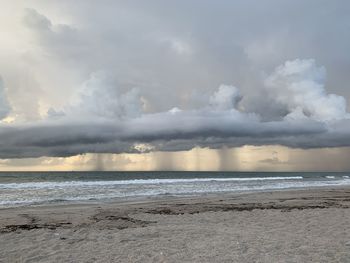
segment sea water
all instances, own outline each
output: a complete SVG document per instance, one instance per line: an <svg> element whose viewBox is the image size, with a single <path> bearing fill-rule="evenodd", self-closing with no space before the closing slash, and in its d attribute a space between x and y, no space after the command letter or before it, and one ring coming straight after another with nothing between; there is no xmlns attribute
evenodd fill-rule
<svg viewBox="0 0 350 263"><path fill-rule="evenodd" d="M350 173L304 173L298 172L294 173L266 172L0 172L0 208L13 206L36 205L50 203L63 203L98 201L111 201L109 200L154 197L163 195L176 196L185 196L202 195L210 193L279 190L288 189L311 188L328 186L332 187L350 185Z"/></svg>

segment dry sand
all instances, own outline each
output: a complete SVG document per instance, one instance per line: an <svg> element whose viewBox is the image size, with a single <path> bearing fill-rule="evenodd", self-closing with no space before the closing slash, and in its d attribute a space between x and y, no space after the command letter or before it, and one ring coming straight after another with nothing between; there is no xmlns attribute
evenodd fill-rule
<svg viewBox="0 0 350 263"><path fill-rule="evenodd" d="M192 198L166 198L133 202L35 207L0 209L0 262L219 262L350 262L350 188L335 188L331 189L306 190L240 194L226 194Z"/></svg>

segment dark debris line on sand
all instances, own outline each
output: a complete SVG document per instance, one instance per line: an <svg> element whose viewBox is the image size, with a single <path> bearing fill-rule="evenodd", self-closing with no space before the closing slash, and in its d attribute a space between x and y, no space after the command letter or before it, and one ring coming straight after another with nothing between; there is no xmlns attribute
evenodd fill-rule
<svg viewBox="0 0 350 263"><path fill-rule="evenodd" d="M54 230L61 227L67 228L82 227L90 227L95 226L99 228L114 228L120 230L128 228L145 227L150 224L157 223L154 221L145 221L133 218L126 215L122 215L117 212L107 211L102 211L89 218L89 223L84 223L79 225L75 225L71 222L58 222L38 223L38 220L26 214L20 216L24 217L30 221L24 224L14 224L6 225L0 228L0 233L6 233L18 231L23 230L46 229Z"/></svg>
<svg viewBox="0 0 350 263"><path fill-rule="evenodd" d="M60 223L56 223L40 224L27 224L9 225L5 226L0 229L0 233L4 233L13 232L20 230L26 230L41 229L45 228L46 229L51 229L53 230L57 228L69 225L71 225L71 223L69 222L64 222Z"/></svg>

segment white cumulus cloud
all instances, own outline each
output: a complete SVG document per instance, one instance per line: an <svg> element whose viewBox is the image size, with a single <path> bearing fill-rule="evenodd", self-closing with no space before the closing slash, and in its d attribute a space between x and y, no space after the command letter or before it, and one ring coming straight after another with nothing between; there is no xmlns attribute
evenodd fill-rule
<svg viewBox="0 0 350 263"><path fill-rule="evenodd" d="M10 107L5 90L5 88L2 80L0 76L0 120L4 118L8 115L10 111Z"/></svg>
<svg viewBox="0 0 350 263"><path fill-rule="evenodd" d="M283 105L287 106L290 113L286 117L293 118L303 118L307 117L319 121L328 121L344 119L349 117L349 115L346 111L346 100L341 96L327 93L325 87L326 71L324 67L318 67L313 59L309 59L303 60L297 59L293 61L287 61L282 65L276 68L274 72L266 79L265 84L268 89L268 94L275 100Z"/></svg>

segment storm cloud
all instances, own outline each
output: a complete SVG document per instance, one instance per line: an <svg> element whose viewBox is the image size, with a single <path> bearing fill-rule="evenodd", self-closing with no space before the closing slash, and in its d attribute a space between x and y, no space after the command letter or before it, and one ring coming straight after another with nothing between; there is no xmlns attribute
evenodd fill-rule
<svg viewBox="0 0 350 263"><path fill-rule="evenodd" d="M142 96L134 90L121 94L105 74L93 75L80 89L77 97L60 112L50 109L48 118L27 124L7 124L2 126L0 134L1 147L0 158L53 156L67 156L85 153L129 153L153 151L170 151L189 150L196 146L209 148L234 147L245 145L266 145L277 144L291 147L308 148L349 146L350 132L350 122L343 97L332 94L327 94L324 88L323 67L318 68L313 60L287 61L284 65L278 66L266 80L266 88L273 90L274 99L289 110L279 121L262 121L260 113L247 112L238 108L242 97L237 87L222 84L208 99L208 105L199 109L183 110L176 107L164 112L146 113L142 111ZM140 145L146 145L143 149Z"/></svg>
<svg viewBox="0 0 350 263"><path fill-rule="evenodd" d="M250 145L282 145L295 148L350 147L350 116L348 112L350 55L347 51L350 41L347 32L350 21L347 11L350 6L346 1L269 1L262 3L254 1L181 1L166 4L162 1L137 2L107 1L42 2L30 1L14 1L10 4L4 4L4 9L17 15L3 14L3 18L16 26L0 49L0 74L4 80L0 85L0 158L20 158L50 156L70 156L86 153L134 153L154 151L182 151L198 147L217 148Z"/></svg>

